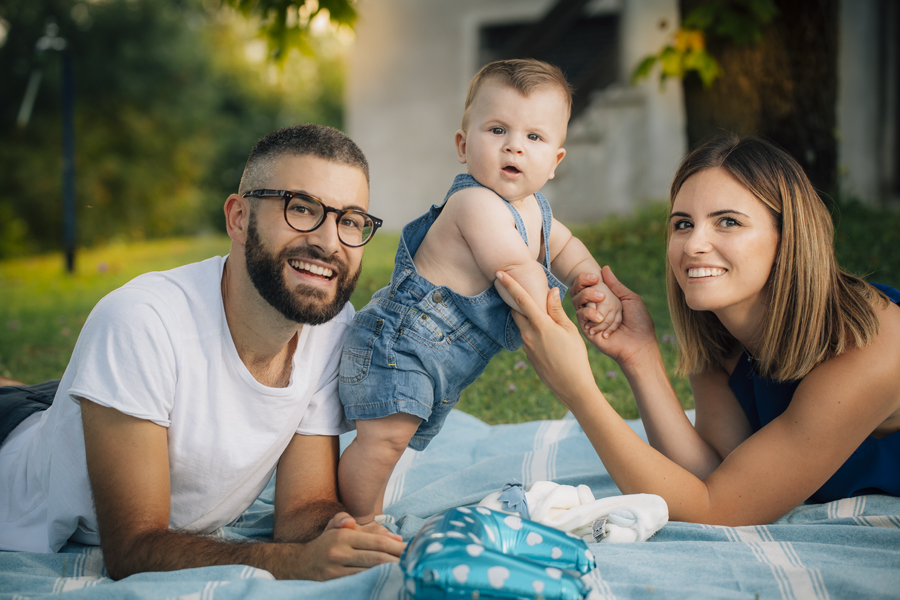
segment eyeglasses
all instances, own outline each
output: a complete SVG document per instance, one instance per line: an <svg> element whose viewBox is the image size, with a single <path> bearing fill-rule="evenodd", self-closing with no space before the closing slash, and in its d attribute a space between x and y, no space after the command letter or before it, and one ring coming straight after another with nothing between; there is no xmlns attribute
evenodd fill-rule
<svg viewBox="0 0 900 600"><path fill-rule="evenodd" d="M373 236L376 230L383 224L382 220L356 209L341 210L330 207L317 198L306 194L284 190L261 189L243 193L244 198L250 197L259 198L280 197L284 199L284 217L287 224L298 232L311 232L320 227L329 213L335 213L338 236L341 243L350 247L364 246Z"/></svg>

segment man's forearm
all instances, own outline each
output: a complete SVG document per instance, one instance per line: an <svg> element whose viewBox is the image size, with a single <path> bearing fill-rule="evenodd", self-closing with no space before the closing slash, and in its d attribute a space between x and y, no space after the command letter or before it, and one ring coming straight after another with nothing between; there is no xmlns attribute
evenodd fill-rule
<svg viewBox="0 0 900 600"><path fill-rule="evenodd" d="M243 564L266 570L279 579L303 578L299 565L303 549L302 544L289 544L234 542L193 534L164 530L144 533L134 539L127 548L120 546L112 548L103 545L105 562L111 578L120 579L139 572L165 571L221 565Z"/></svg>
<svg viewBox="0 0 900 600"><path fill-rule="evenodd" d="M301 543L310 541L320 535L328 523L337 513L347 511L342 504L334 500L321 500L306 504L300 508L280 514L276 511L276 515L273 533L274 542L297 542Z"/></svg>

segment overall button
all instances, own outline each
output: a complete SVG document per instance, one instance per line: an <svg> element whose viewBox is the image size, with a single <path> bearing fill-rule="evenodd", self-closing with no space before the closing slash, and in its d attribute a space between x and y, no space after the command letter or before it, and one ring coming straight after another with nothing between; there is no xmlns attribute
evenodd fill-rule
<svg viewBox="0 0 900 600"><path fill-rule="evenodd" d="M434 303L439 304L443 303L443 297L441 291L437 291L433 294L432 299Z"/></svg>

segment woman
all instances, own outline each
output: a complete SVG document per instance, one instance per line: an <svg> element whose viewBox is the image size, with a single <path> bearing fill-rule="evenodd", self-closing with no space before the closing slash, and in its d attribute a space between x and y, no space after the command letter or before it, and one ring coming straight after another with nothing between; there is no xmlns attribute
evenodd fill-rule
<svg viewBox="0 0 900 600"><path fill-rule="evenodd" d="M546 316L509 275L497 276L523 309L524 316L514 313L525 340L526 352L539 375L577 419L622 493L655 493L667 500L672 520L729 525L768 524L808 499L819 502L866 493L900 495L900 322L900 292L884 286L880 290L837 268L832 245L833 231L830 216L798 164L784 152L757 138L731 138L710 141L685 158L673 182L668 232L667 275L670 308L679 342L679 372L689 375L696 406L695 426L687 419L668 380L650 317L639 297L620 284L608 267L603 270L604 283L622 300L624 320L614 335L596 333L592 325L598 315L586 304L598 300L585 287L595 282L585 278L573 288L579 323L589 340L618 363L632 387L651 446L644 443L607 403L593 379L578 328L565 316L557 293L551 294Z"/></svg>

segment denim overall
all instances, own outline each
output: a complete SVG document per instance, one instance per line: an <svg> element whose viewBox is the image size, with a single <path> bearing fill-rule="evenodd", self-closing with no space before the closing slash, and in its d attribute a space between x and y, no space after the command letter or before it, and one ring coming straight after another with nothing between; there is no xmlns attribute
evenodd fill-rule
<svg viewBox="0 0 900 600"><path fill-rule="evenodd" d="M369 303L356 313L344 343L340 367L339 390L347 418L352 420L381 418L400 412L419 416L423 421L408 445L415 450L423 450L439 430L463 390L481 374L491 358L503 349L516 350L522 346L521 334L512 317L511 310L493 285L475 297L462 295L445 286L436 286L418 273L412 258L451 195L463 189L482 186L467 174L458 175L441 205L432 206L429 212L406 225L402 232L390 285L376 292ZM550 288L558 287L563 296L567 289L549 270L549 241L552 216L548 201L539 191L536 195L542 214L544 268ZM516 209L504 201L514 217L516 227L526 244L528 240L524 223Z"/></svg>

